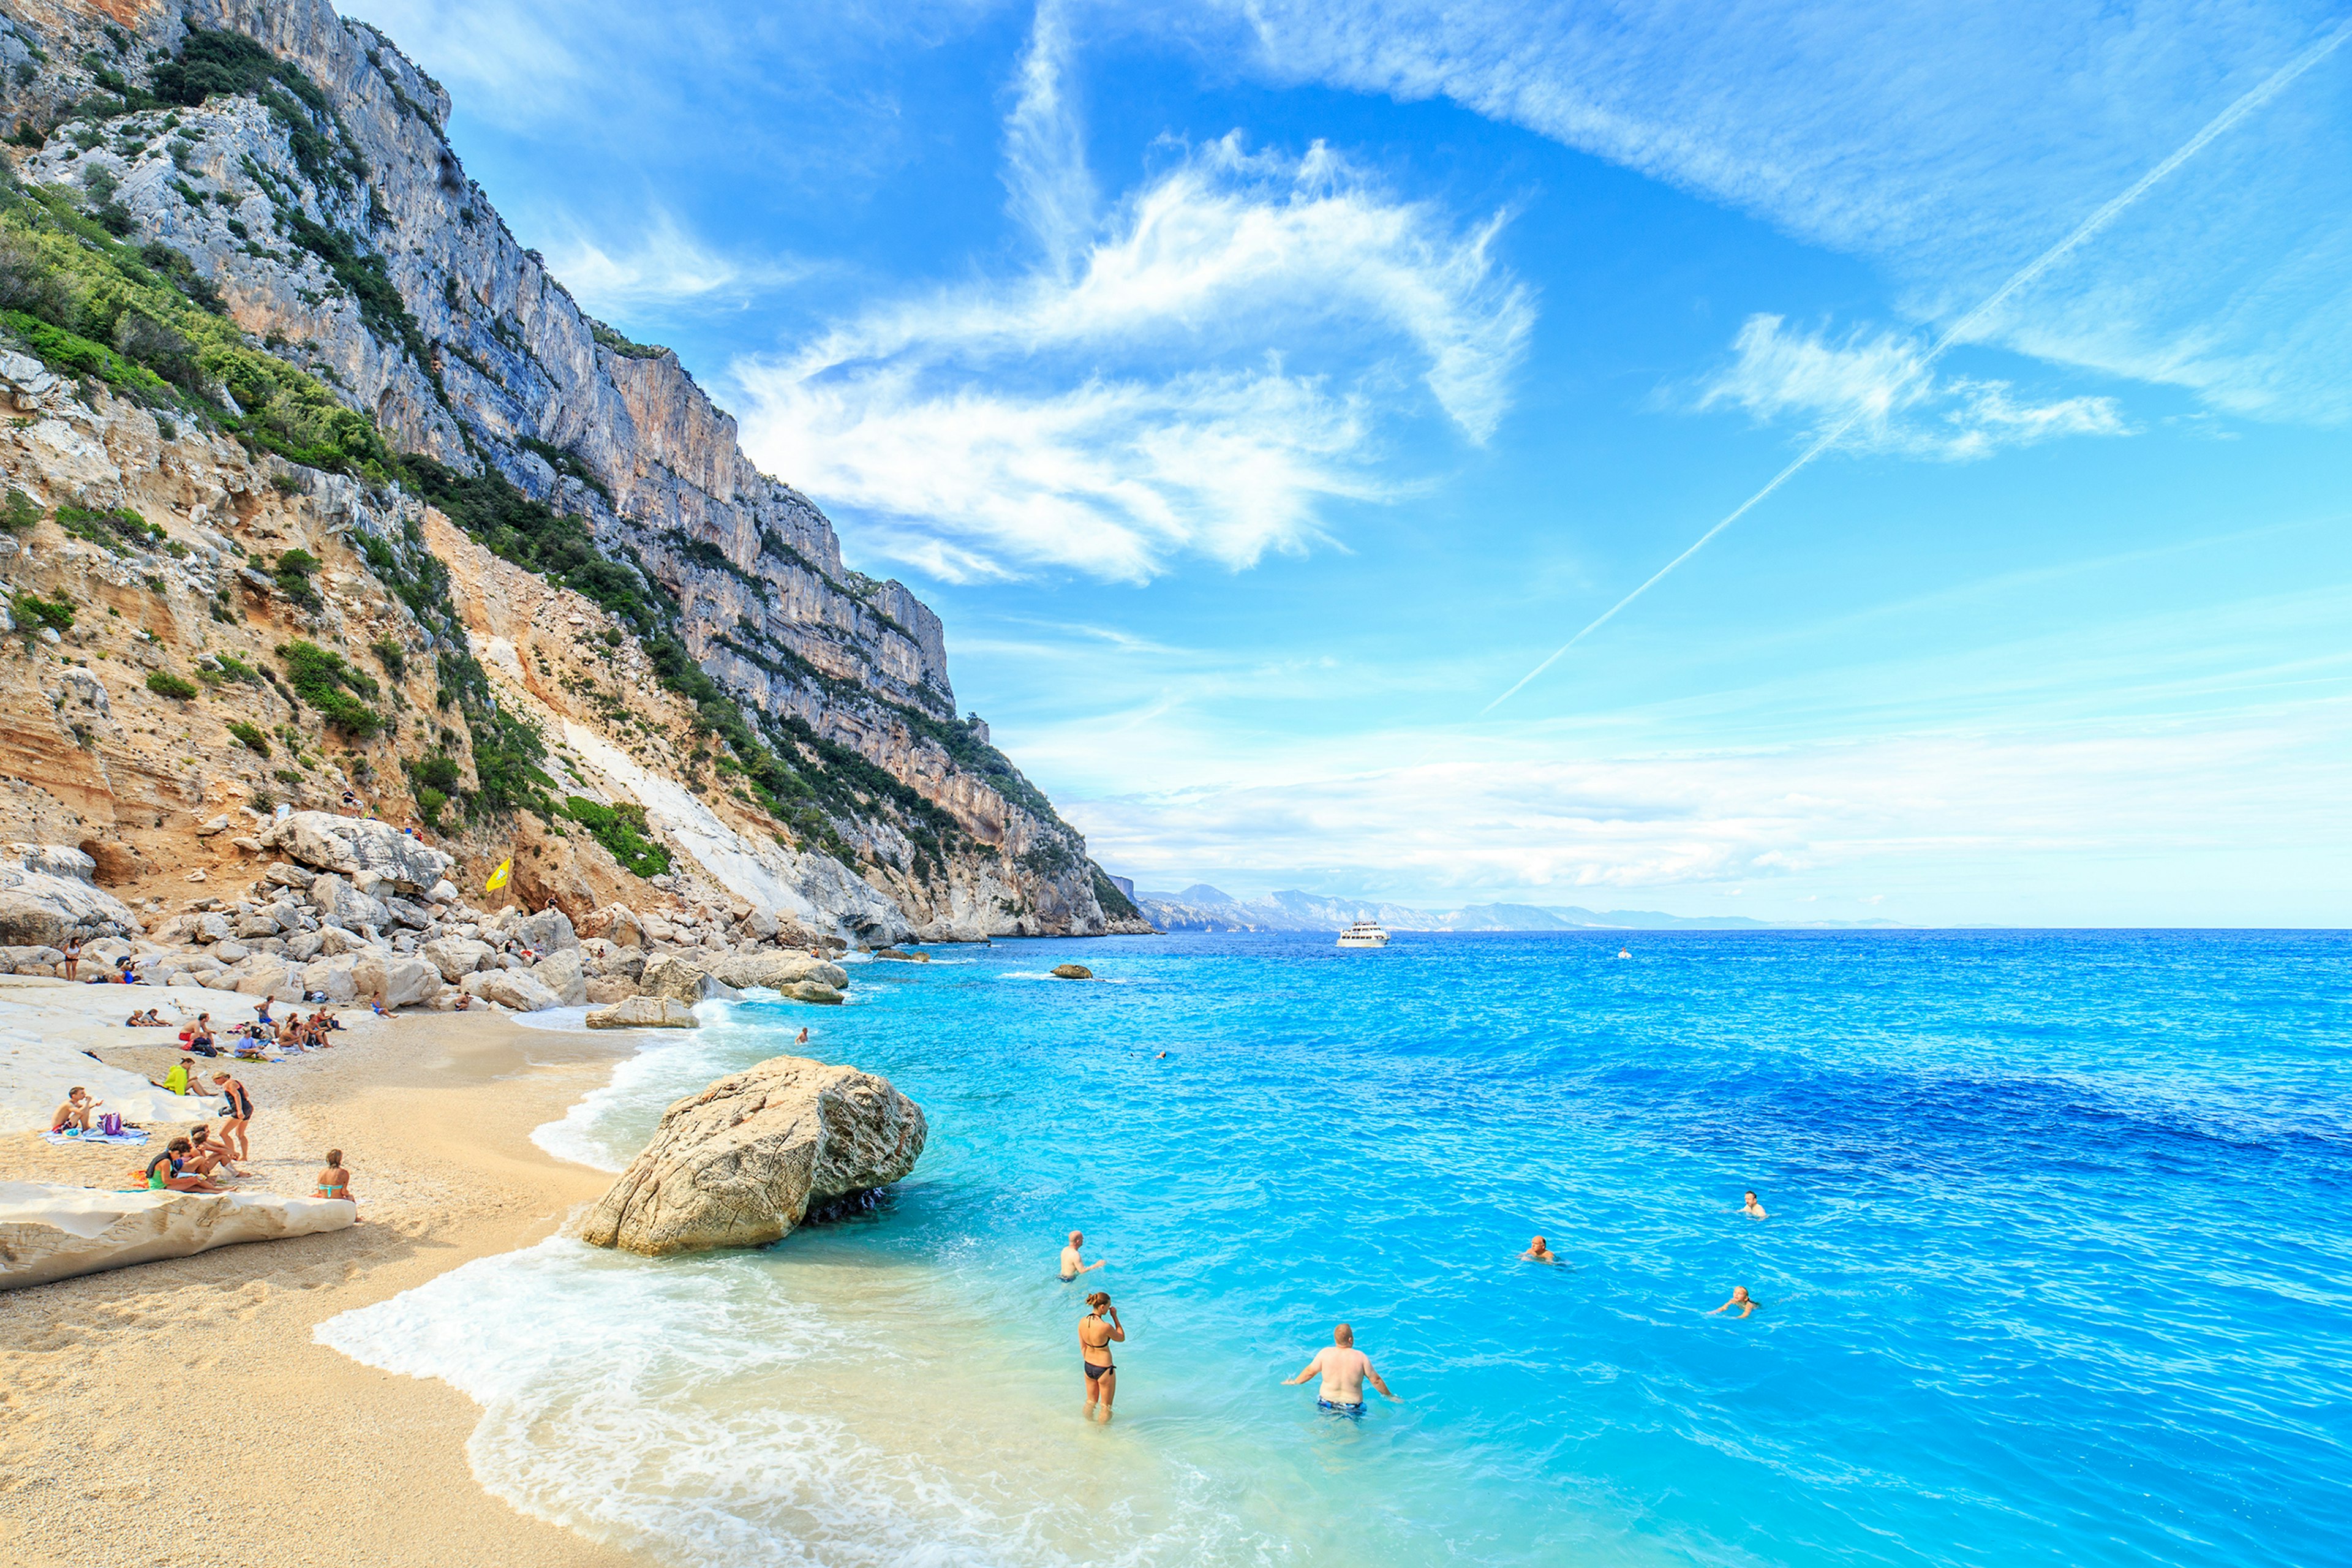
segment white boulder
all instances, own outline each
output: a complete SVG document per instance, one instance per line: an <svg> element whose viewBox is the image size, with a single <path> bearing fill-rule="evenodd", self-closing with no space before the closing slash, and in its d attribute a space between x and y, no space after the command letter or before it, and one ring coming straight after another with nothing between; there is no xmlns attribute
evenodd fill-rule
<svg viewBox="0 0 2352 1568"><path fill-rule="evenodd" d="M354 1223L357 1206L349 1201L248 1194L194 1194L101 1191L37 1183L0 1182L0 1289L18 1289L137 1263L194 1255L218 1247L338 1230ZM124 1147L124 1165L142 1163L142 1150Z"/></svg>
<svg viewBox="0 0 2352 1568"><path fill-rule="evenodd" d="M563 1005L582 1005L587 1003L586 979L580 952L574 948L553 953L531 967L527 973L547 987Z"/></svg>
<svg viewBox="0 0 2352 1568"><path fill-rule="evenodd" d="M369 873L383 879L404 893L422 894L445 879L454 859L386 823L320 812L294 812L262 833L259 842L313 869L334 872L355 880Z"/></svg>
<svg viewBox="0 0 2352 1568"><path fill-rule="evenodd" d="M811 1208L894 1183L911 1172L924 1146L928 1130L921 1109L879 1077L805 1058L781 1056L719 1080L669 1107L650 1143L585 1218L580 1234L591 1244L656 1256L725 1247L762 1247L778 1240L802 1223Z"/></svg>
<svg viewBox="0 0 2352 1568"><path fill-rule="evenodd" d="M482 968L493 956L493 951L488 944L461 936L448 936L427 942L420 950L420 954L437 968L444 979L453 984Z"/></svg>
<svg viewBox="0 0 2352 1568"><path fill-rule="evenodd" d="M628 997L610 1005L594 1009L585 1016L586 1026L593 1029L646 1027L692 1028L699 1023L690 1008L674 1000L639 995Z"/></svg>
<svg viewBox="0 0 2352 1568"><path fill-rule="evenodd" d="M518 1012L533 1012L562 1005L559 996L527 970L500 970L483 971L466 976L460 984L464 990L480 998Z"/></svg>

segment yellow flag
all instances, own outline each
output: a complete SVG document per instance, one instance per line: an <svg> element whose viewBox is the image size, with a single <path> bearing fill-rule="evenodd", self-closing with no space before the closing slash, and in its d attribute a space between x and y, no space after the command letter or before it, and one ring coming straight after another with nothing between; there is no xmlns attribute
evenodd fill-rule
<svg viewBox="0 0 2352 1568"><path fill-rule="evenodd" d="M485 892L495 892L507 885L511 873L512 860L510 856L499 865L488 878L485 886Z"/></svg>

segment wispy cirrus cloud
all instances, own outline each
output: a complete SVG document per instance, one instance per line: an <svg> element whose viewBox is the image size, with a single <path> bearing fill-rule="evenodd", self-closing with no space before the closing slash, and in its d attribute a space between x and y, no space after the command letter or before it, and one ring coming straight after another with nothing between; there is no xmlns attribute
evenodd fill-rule
<svg viewBox="0 0 2352 1568"><path fill-rule="evenodd" d="M2002 0L1964 7L1875 0L1690 0L1631 9L1470 0L1213 0L1276 79L1318 81L1410 100L1441 98L1762 216L1802 238L1887 265L1922 321L1954 321L2020 263L2165 157L2210 116L2343 25L2341 13L2292 0L2162 0L2120 8L2089 0ZM2084 251L2021 293L1971 335L2052 360L2194 389L2219 408L2283 419L2336 421L2352 416L2352 300L2339 285L2352 257L2352 162L2342 158L2349 48L2338 50ZM1176 30L1197 30L1202 5L1151 13Z"/></svg>
<svg viewBox="0 0 2352 1568"><path fill-rule="evenodd" d="M1748 318L1733 342L1734 359L1703 384L1691 404L1700 410L1736 405L1761 423L1796 423L1809 439L1818 426L1837 426L1861 410L1861 416L1836 441L1835 447L1955 460L1986 457L1998 448L2069 436L2122 436L2132 432L2114 398L2084 395L2044 402L2019 398L2009 382L1946 374L1928 363L1927 347L1912 336L1857 330L1840 339L1790 331L1780 316L1760 314Z"/></svg>
<svg viewBox="0 0 2352 1568"><path fill-rule="evenodd" d="M746 258L721 253L682 227L672 215L659 210L626 247L612 246L575 226L565 239L548 247L548 266L583 304L597 315L623 316L637 311L737 305L761 289L778 287L809 275L811 267L793 258Z"/></svg>
<svg viewBox="0 0 2352 1568"><path fill-rule="evenodd" d="M961 579L1048 567L1141 581L1191 552L1235 567L1325 538L1329 502L1393 498L1413 483L1382 470L1381 433L1390 422L1433 413L1474 443L1486 441L1503 417L1534 317L1533 297L1492 254L1502 214L1466 226L1433 204L1402 197L1320 142L1297 155L1251 147L1238 131L1202 145L1164 144L1167 163L1102 215L1085 159L1061 11L1040 9L1006 122L1009 207L1036 243L1036 265L1013 276L880 303L837 323L790 355L737 363L747 449L829 503L858 513L869 538L931 572Z"/></svg>

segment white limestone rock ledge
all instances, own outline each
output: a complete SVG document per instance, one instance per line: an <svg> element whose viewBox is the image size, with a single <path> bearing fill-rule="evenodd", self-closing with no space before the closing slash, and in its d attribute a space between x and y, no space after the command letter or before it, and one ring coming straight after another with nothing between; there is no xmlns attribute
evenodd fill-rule
<svg viewBox="0 0 2352 1568"><path fill-rule="evenodd" d="M16 1289L143 1262L189 1256L226 1246L339 1230L355 1223L357 1207L352 1201L237 1193L218 1194L104 1191L40 1183L0 1182L0 1289ZM128 1166L142 1151L126 1147L121 1151Z"/></svg>

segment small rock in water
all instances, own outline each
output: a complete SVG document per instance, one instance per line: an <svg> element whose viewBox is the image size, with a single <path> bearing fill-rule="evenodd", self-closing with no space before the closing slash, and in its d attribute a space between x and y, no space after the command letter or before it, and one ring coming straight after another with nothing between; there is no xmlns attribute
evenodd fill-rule
<svg viewBox="0 0 2352 1568"><path fill-rule="evenodd" d="M1064 963L1054 968L1051 973L1055 977L1072 980L1088 980L1094 978L1090 970L1084 966L1075 963Z"/></svg>

